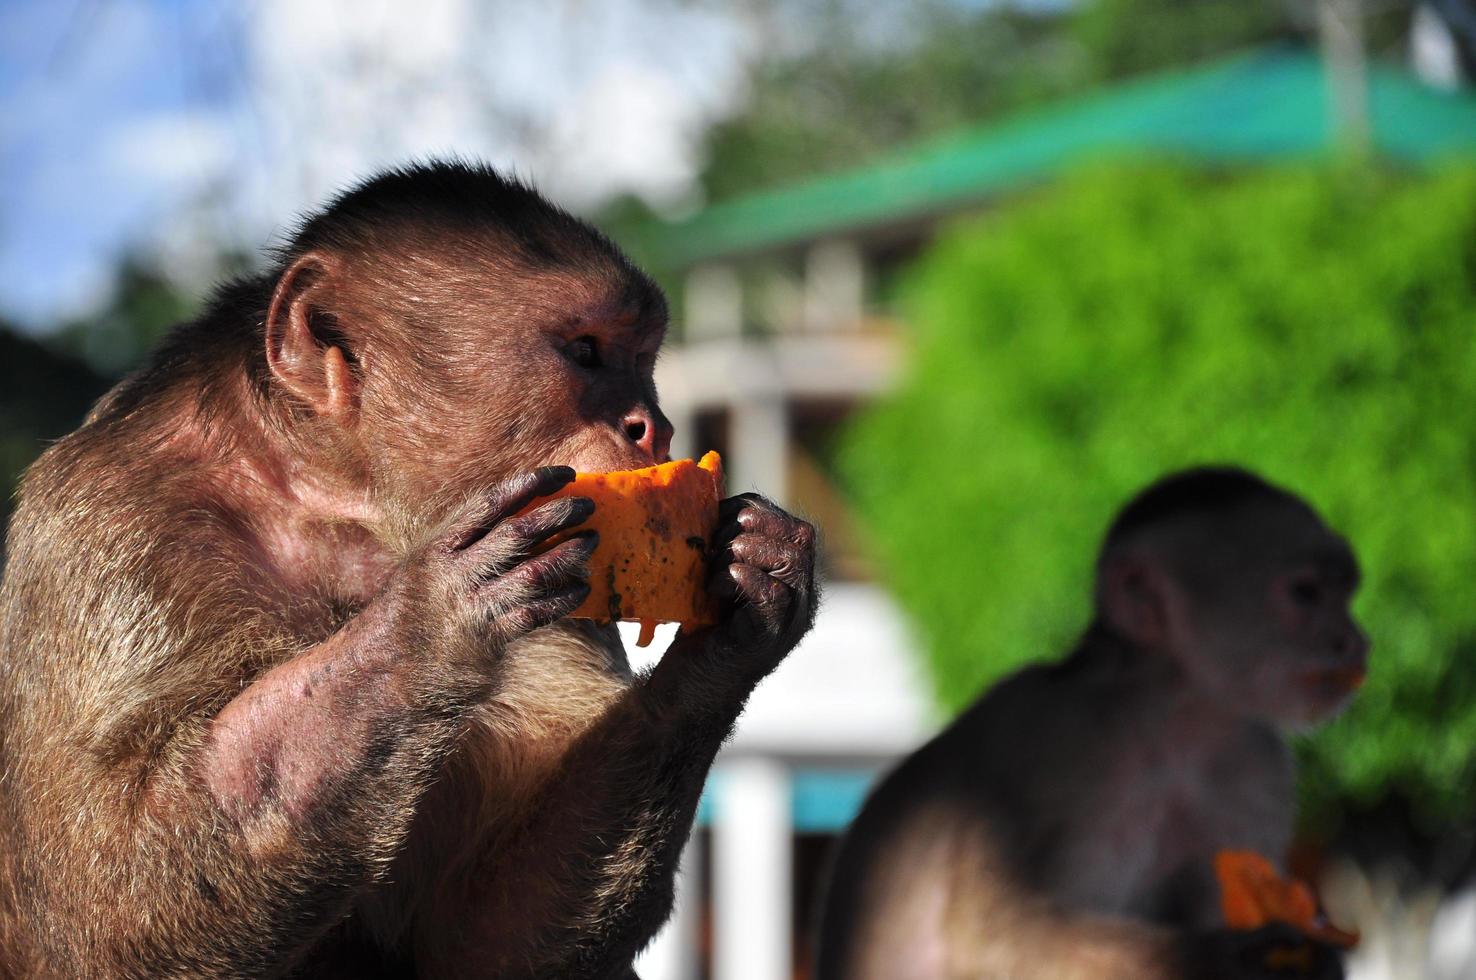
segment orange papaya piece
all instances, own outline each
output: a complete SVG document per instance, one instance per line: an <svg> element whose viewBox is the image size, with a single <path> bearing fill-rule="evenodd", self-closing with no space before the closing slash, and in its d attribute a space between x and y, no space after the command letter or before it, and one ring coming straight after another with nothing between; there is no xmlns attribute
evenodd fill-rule
<svg viewBox="0 0 1476 980"><path fill-rule="evenodd" d="M1273 922L1290 925L1314 941L1342 949L1352 948L1359 941L1358 933L1340 929L1330 923L1320 909L1310 888L1301 880L1282 878L1270 861L1256 852L1222 850L1215 857L1215 873L1221 889L1221 909L1228 927L1239 930L1254 930Z"/></svg>
<svg viewBox="0 0 1476 980"><path fill-rule="evenodd" d="M716 603L706 590L706 563L718 519L718 504L723 496L723 475L720 455L710 451L700 461L678 460L646 468L602 473L577 473L574 480L551 496L584 496L594 500L595 512L580 528L595 528L601 536L589 561L591 593L571 615L600 622L633 621L641 622L640 646L649 643L657 623L674 622L687 626L711 625L717 621Z"/></svg>

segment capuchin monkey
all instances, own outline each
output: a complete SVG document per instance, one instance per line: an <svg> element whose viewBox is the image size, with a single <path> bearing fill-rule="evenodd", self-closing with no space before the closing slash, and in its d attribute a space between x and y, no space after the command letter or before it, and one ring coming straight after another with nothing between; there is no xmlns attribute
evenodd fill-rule
<svg viewBox="0 0 1476 980"><path fill-rule="evenodd" d="M1220 849L1251 849L1279 862L1289 847L1294 811L1294 770L1284 733L1312 727L1338 713L1362 679L1369 643L1348 610L1360 574L1350 547L1299 498L1237 468L1202 468L1171 475L1145 490L1120 513L1107 533L1096 568L1095 617L1073 653L1058 663L1029 667L1003 682L884 780L865 805L835 857L818 942L821 980L980 978L1063 980L1282 976L1266 967L1268 948L1300 939L1281 926L1244 934L1226 931L1212 862ZM1314 946L1312 976L1341 975L1334 951Z"/></svg>
<svg viewBox="0 0 1476 980"><path fill-rule="evenodd" d="M573 530L593 512L589 498L542 500L582 470L616 470L664 462L673 430L659 409L651 372L667 326L663 295L602 236L517 183L474 165L430 164L387 173L355 188L306 221L267 274L224 286L197 320L177 327L141 370L104 396L80 429L51 447L23 478L0 600L0 975L19 977L629 977L632 959L669 913L673 874L709 765L752 689L809 629L815 605L812 528L752 494L724 500L709 559L720 622L679 636L651 673L632 675L615 629L565 619L584 597L594 532Z"/></svg>

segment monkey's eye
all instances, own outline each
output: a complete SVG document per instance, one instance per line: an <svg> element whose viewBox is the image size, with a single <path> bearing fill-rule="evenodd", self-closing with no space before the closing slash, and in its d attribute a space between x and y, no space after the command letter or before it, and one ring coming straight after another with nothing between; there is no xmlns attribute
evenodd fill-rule
<svg viewBox="0 0 1476 980"><path fill-rule="evenodd" d="M566 346L565 351L567 357L576 364L587 369L595 369L601 367L603 363L600 353L597 339L592 336L585 335L575 339Z"/></svg>
<svg viewBox="0 0 1476 980"><path fill-rule="evenodd" d="M1324 591L1321 585L1315 578L1303 577L1295 580L1291 585L1291 594L1298 603L1304 606L1314 606L1320 603L1324 595Z"/></svg>

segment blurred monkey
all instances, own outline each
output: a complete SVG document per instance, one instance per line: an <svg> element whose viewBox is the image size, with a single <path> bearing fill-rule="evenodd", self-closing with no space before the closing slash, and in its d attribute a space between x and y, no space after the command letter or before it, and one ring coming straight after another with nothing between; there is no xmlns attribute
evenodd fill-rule
<svg viewBox="0 0 1476 980"><path fill-rule="evenodd" d="M1295 769L1283 732L1314 726L1339 712L1362 679L1369 643L1348 610L1360 577L1353 552L1301 499L1241 469L1201 468L1170 475L1142 492L1114 519L1096 563L1095 617L1073 653L1059 663L1031 666L1003 682L897 769L873 793L838 851L821 919L819 978L1139 978L1268 976L1264 953L1286 930L1233 934L1224 929L1212 861L1220 849L1250 849L1279 860L1291 842ZM1315 975L1339 975L1337 955L1318 948Z"/></svg>

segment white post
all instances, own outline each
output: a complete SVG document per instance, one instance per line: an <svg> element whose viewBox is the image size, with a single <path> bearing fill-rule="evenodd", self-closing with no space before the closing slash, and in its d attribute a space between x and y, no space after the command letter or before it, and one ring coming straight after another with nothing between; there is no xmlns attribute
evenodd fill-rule
<svg viewBox="0 0 1476 980"><path fill-rule="evenodd" d="M859 324L864 312L864 261L859 248L852 242L843 239L818 242L808 250L805 259L804 309L803 314L805 330L814 331L853 329Z"/></svg>
<svg viewBox="0 0 1476 980"><path fill-rule="evenodd" d="M1416 74L1427 84L1448 91L1456 90L1463 84L1464 76L1459 48L1451 27L1426 1L1417 5L1409 32L1410 58Z"/></svg>
<svg viewBox="0 0 1476 980"><path fill-rule="evenodd" d="M638 976L645 980L690 980L698 974L697 940L699 907L701 892L700 870L701 860L701 838L694 833L683 853L675 884L675 900L672 915L652 942L637 959L634 965Z"/></svg>
<svg viewBox="0 0 1476 980"><path fill-rule="evenodd" d="M742 330L743 305L741 283L735 270L728 265L704 265L693 268L687 275L684 289L685 339L691 342L703 340L739 336Z"/></svg>
<svg viewBox="0 0 1476 980"><path fill-rule="evenodd" d="M756 491L783 503L787 495L788 408L779 392L754 392L731 406L729 434L733 467L728 475L729 493Z"/></svg>
<svg viewBox="0 0 1476 980"><path fill-rule="evenodd" d="M1370 135L1366 66L1361 0L1318 0L1318 25L1335 136L1347 147L1359 153L1369 149Z"/></svg>
<svg viewBox="0 0 1476 980"><path fill-rule="evenodd" d="M785 980L792 974L791 898L792 878L791 801L788 768L771 758L740 758L724 765L713 829L714 980Z"/></svg>
<svg viewBox="0 0 1476 980"><path fill-rule="evenodd" d="M806 302L805 287L798 275L783 267L773 267L764 271L760 278L754 299L751 319L765 333L771 336L780 336L803 328Z"/></svg>

